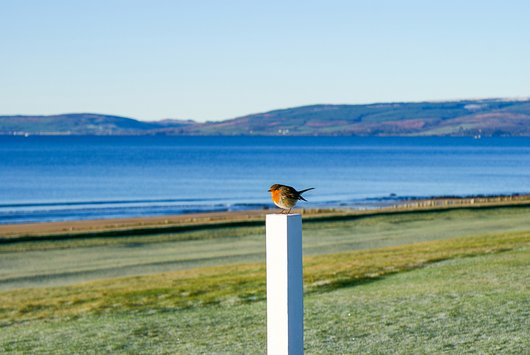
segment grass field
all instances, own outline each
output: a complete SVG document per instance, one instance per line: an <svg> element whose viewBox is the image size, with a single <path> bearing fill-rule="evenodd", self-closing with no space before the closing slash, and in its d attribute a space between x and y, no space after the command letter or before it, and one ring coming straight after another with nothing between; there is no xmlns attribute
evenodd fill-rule
<svg viewBox="0 0 530 355"><path fill-rule="evenodd" d="M106 278L173 271L205 266L223 265L229 263L265 262L264 231L262 227L228 227L166 234L113 237L99 237L15 243L0 243L0 291L21 287L55 286ZM530 230L530 206L490 209L459 209L434 212L430 211L424 212L382 215L325 222L304 222L304 256L406 244L420 241L437 240L488 233Z"/></svg>
<svg viewBox="0 0 530 355"><path fill-rule="evenodd" d="M385 215L304 224L304 266L306 314L306 353L354 352L485 352L524 353L530 344L529 323L530 208L522 206L509 208L465 209ZM0 244L0 288L0 351L45 352L148 352L171 353L208 352L240 352L263 353L265 348L265 288L264 239L261 227L220 228L213 234L203 231L159 235ZM65 285L58 287L34 286Z"/></svg>

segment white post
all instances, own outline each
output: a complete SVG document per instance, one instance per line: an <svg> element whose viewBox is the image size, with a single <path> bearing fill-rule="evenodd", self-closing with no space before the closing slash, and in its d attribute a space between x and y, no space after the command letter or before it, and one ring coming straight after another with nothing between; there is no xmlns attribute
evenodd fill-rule
<svg viewBox="0 0 530 355"><path fill-rule="evenodd" d="M304 350L303 295L302 251L302 220L300 214L268 214L266 218L266 252L267 274L267 353L276 355L287 354L292 355L303 354Z"/></svg>

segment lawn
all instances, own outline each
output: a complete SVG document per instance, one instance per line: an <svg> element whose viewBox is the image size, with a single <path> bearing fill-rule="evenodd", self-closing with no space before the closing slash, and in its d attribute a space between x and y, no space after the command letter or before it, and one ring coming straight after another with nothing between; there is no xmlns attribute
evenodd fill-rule
<svg viewBox="0 0 530 355"><path fill-rule="evenodd" d="M530 251L527 247L517 250L473 257L462 257L434 263L412 271L394 274L350 287L345 287L326 292L309 293L305 298L305 353L433 353L445 352L502 353L522 354L528 350L530 321L528 284ZM44 319L4 326L0 334L0 349L7 352L64 353L81 352L106 353L110 352L143 353L264 353L266 341L265 324L266 301L247 303L213 305L181 309L141 308L134 310L117 310L56 319Z"/></svg>
<svg viewBox="0 0 530 355"><path fill-rule="evenodd" d="M306 314L305 333L306 353L355 352L485 352L522 353L528 348L529 309L530 211L527 207L486 209L460 209L444 211L382 215L346 220L306 223L304 231L304 269ZM3 280L25 277L29 285L47 285L34 280L50 270L63 286L16 289L0 292L0 351L45 352L147 352L170 353L208 352L240 352L263 353L265 348L265 287L264 242L258 227L234 232L228 229L206 239L166 235L159 240L152 236L109 239L46 242L41 249L38 242L3 246L1 267ZM73 264L85 253L93 257L104 251L110 249L91 265L88 256L75 273L87 273L94 277L61 280L61 269ZM152 265L157 262L178 265L163 272L155 268L144 273L140 265ZM129 268L130 274L109 275L113 263L108 259L115 253L118 270ZM69 255L53 269L53 262L45 263L46 255ZM37 257L41 258L44 270L37 268ZM99 268L105 271L100 274L90 272ZM212 257L200 258L207 251ZM35 266L24 268L24 262ZM133 254L128 260L126 250ZM189 264L183 262L187 255Z"/></svg>
<svg viewBox="0 0 530 355"><path fill-rule="evenodd" d="M175 271L207 266L225 265L229 263L265 262L265 240L263 227L218 227L210 229L150 235L136 235L116 237L96 237L34 242L0 243L0 291L21 287L57 286L99 279ZM466 236L477 236L488 233L530 230L530 207L519 206L490 209L458 209L443 211L375 215L331 221L315 221L304 218L304 234L303 238L304 256L331 254L344 251L394 246L422 241L437 240Z"/></svg>

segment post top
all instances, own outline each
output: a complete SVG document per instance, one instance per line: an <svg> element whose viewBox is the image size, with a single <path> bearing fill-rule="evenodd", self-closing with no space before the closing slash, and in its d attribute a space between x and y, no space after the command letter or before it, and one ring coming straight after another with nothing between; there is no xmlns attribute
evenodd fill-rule
<svg viewBox="0 0 530 355"><path fill-rule="evenodd" d="M284 218L282 219L289 218L294 218L301 217L301 214L297 213L287 214L275 213L277 214L268 214L267 213L266 218Z"/></svg>

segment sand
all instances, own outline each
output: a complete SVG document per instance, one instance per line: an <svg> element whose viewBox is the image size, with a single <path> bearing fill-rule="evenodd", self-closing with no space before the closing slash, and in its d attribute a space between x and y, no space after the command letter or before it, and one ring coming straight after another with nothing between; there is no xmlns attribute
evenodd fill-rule
<svg viewBox="0 0 530 355"><path fill-rule="evenodd" d="M145 229L150 228L160 228L177 226L200 225L216 223L232 223L264 220L266 215L272 213L279 213L280 209L251 210L231 212L212 212L180 215L111 219L89 220L16 224L0 224L0 238L10 238L24 236L37 236L86 233L94 233L106 231ZM292 213L301 213L306 216L316 217L320 216L359 215L383 212L397 212L405 210L421 210L470 207L522 205L530 204L530 195L517 195L513 196L498 196L434 199L409 201L397 206L367 210L313 209L295 209Z"/></svg>
<svg viewBox="0 0 530 355"><path fill-rule="evenodd" d="M30 236L43 235L68 234L114 230L127 230L141 228L187 225L204 224L219 222L233 222L255 220L262 218L272 211L262 210L257 210L253 211L229 212L216 212L166 216L144 217L110 219L51 222L19 224L0 224L0 237L12 237L26 235Z"/></svg>

